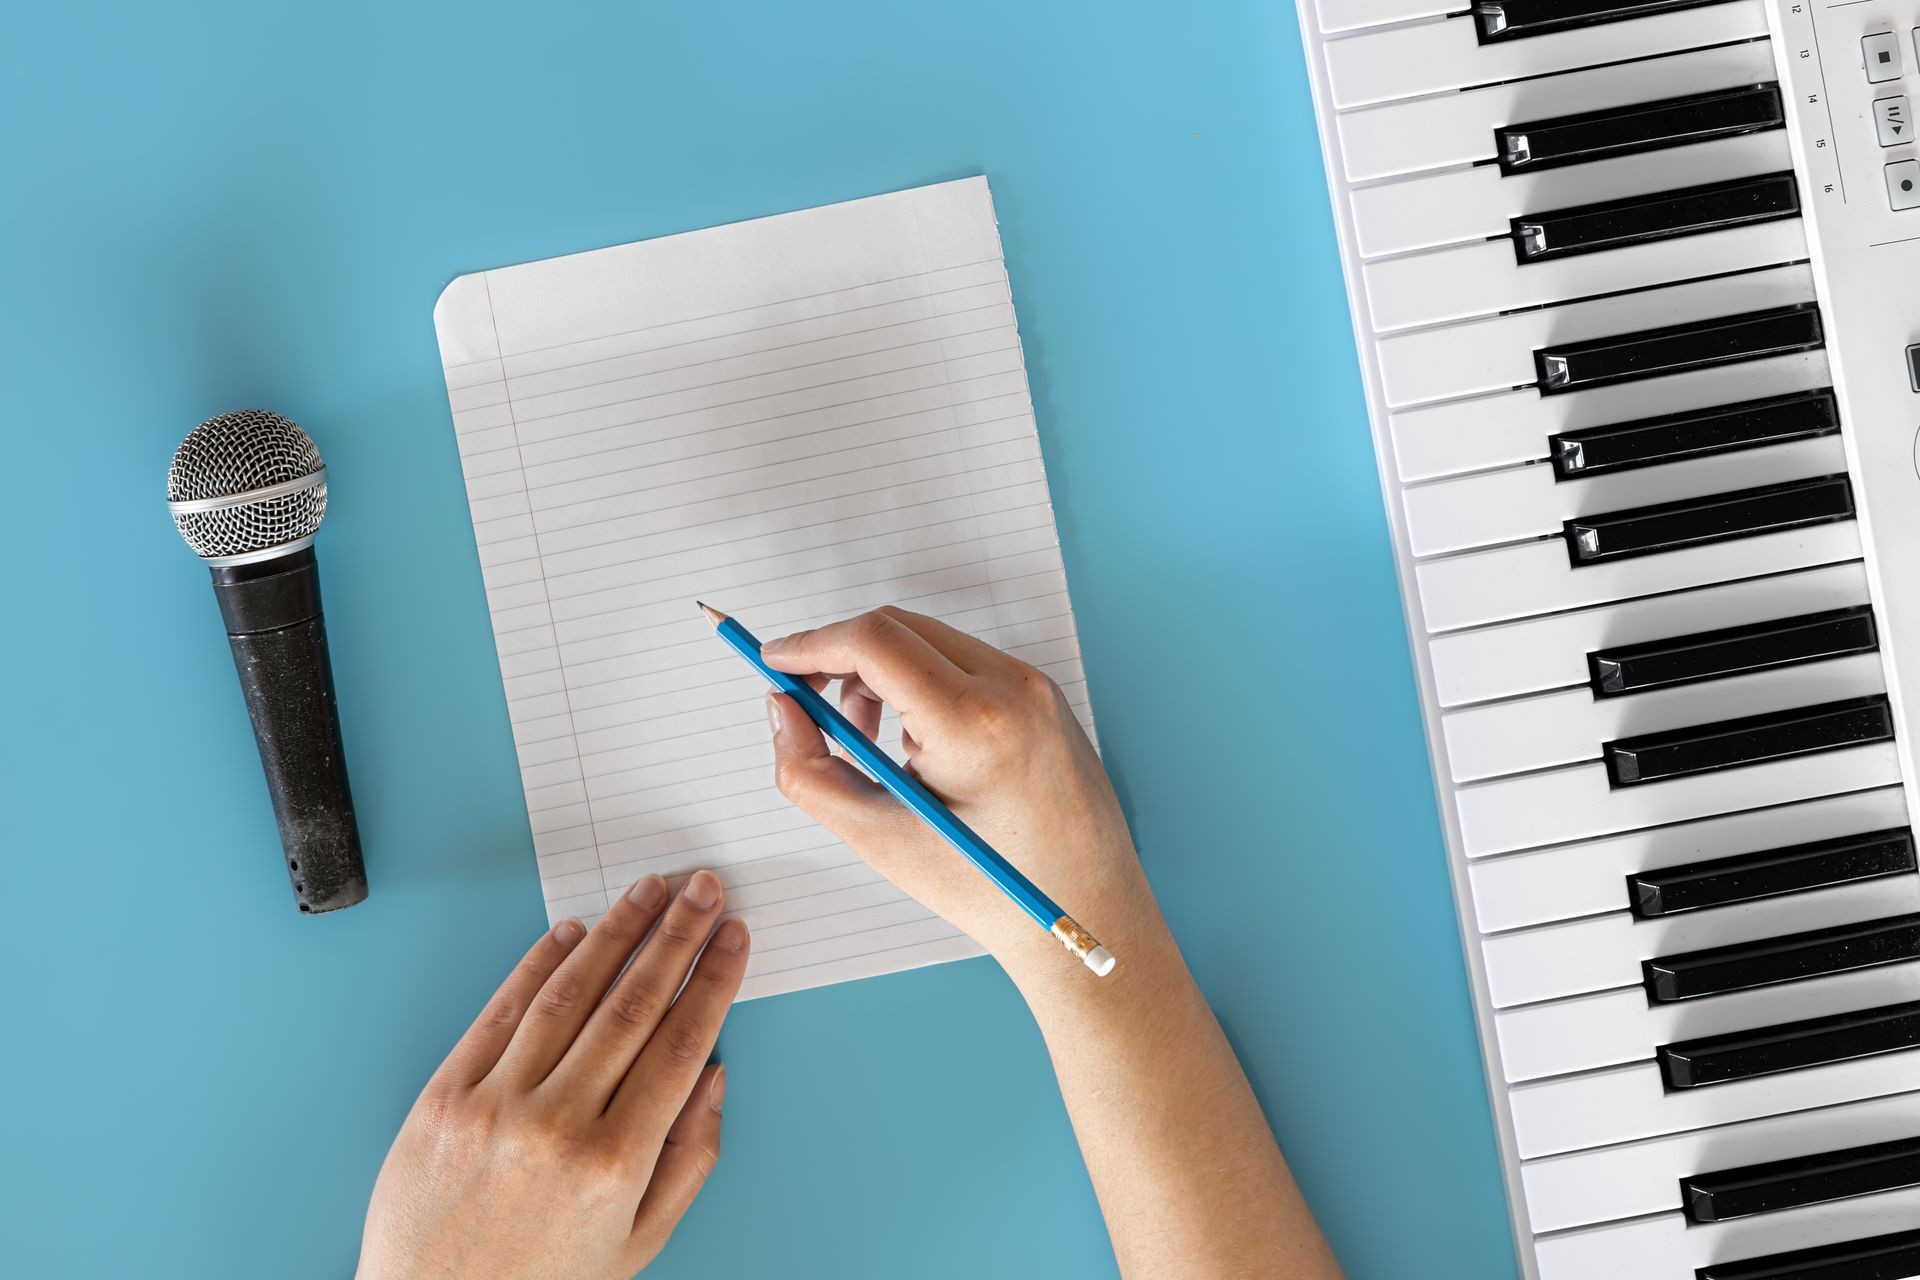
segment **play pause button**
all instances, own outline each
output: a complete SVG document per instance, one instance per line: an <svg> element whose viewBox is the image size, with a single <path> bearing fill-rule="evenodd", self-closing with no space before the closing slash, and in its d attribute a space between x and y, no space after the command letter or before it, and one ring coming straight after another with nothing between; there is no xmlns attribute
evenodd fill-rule
<svg viewBox="0 0 1920 1280"><path fill-rule="evenodd" d="M1907 97L1903 95L1879 99L1874 102L1873 107L1879 143L1884 148L1908 142L1913 138L1911 114Z"/></svg>

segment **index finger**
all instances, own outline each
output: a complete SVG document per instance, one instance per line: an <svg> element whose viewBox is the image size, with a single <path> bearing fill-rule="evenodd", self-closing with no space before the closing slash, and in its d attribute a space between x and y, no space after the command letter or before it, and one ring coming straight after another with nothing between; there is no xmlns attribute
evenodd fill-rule
<svg viewBox="0 0 1920 1280"><path fill-rule="evenodd" d="M904 714L935 714L952 704L966 688L967 674L913 629L886 611L872 611L847 620L767 642L762 649L762 659L775 669L794 675L828 674L838 679L856 675L878 696Z"/></svg>

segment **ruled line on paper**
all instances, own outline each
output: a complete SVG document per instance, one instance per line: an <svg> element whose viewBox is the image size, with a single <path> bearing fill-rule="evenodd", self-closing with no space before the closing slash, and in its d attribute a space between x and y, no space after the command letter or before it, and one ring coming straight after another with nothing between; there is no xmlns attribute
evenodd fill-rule
<svg viewBox="0 0 1920 1280"><path fill-rule="evenodd" d="M711 864L756 937L743 998L978 954L969 939L907 898L777 794L758 678L723 650L691 606L698 594L768 635L816 625L890 602L925 610L998 644L1051 675L1090 734L1091 715L1006 277L985 181L974 179L462 278L436 309L454 423L542 888L550 915L596 917L633 877L656 871L674 881ZM880 743L899 751L898 721L888 713Z"/></svg>

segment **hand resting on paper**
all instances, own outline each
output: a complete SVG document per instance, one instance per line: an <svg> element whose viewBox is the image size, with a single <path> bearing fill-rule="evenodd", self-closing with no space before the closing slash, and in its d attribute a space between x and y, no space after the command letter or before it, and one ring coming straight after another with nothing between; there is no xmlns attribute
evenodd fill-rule
<svg viewBox="0 0 1920 1280"><path fill-rule="evenodd" d="M1092 974L907 810L837 755L790 697L768 698L780 789L897 885L976 938L1004 967L1037 1019L1126 1278L1325 1280L1340 1274L1292 1180L1248 1083L1159 914L1106 773L1058 689L1042 672L933 619L890 608L767 644L765 661L823 688L838 680L842 710L872 737L886 703L899 710L913 769L934 793L1114 951L1119 966L1105 978ZM578 922L561 922L535 945L433 1078L406 1121L377 1180L363 1243L360 1280L606 1280L633 1275L657 1254L717 1159L725 1069L704 1064L746 967L747 932L737 920L720 924L719 882L702 872L672 902L656 877L639 882L584 939Z"/></svg>

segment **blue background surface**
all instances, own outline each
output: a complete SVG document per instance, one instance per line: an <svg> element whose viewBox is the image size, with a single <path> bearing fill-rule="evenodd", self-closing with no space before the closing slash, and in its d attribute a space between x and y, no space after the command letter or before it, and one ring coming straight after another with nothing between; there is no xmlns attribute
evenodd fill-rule
<svg viewBox="0 0 1920 1280"><path fill-rule="evenodd" d="M1353 1277L1509 1277L1514 1266L1293 10L1287 3L732 3L611 5L14 7L0 54L0 359L6 466L4 596L5 1053L0 1053L0 1270L28 1277L338 1277L349 1273L376 1165L418 1085L544 919L429 314L439 289L458 273L982 172L993 184L1102 738L1155 884L1334 1246ZM742 1006L721 1041L731 1073L723 1163L652 1276L943 1277L1112 1275L1114 1263L1035 1029L997 969L979 960ZM368 904L321 920L295 914L207 577L165 520L162 475L173 445L201 418L251 404L278 408L313 430L337 478L321 552L347 742L374 885Z"/></svg>

